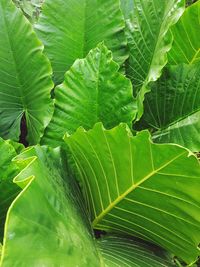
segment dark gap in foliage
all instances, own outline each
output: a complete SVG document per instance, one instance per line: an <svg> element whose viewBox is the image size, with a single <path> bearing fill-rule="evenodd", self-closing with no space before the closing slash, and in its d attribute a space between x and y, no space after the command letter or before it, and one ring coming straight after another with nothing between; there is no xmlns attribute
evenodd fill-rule
<svg viewBox="0 0 200 267"><path fill-rule="evenodd" d="M101 230L94 229L94 234L96 238L97 239L98 239L106 235L106 232Z"/></svg>
<svg viewBox="0 0 200 267"><path fill-rule="evenodd" d="M27 135L28 130L27 132L26 118L24 113L21 120L20 129L20 134L21 132L19 140L20 144L21 142L26 148L28 145L28 143L26 139Z"/></svg>
<svg viewBox="0 0 200 267"><path fill-rule="evenodd" d="M186 3L186 7L195 3L196 2L198 1L196 0L187 0Z"/></svg>

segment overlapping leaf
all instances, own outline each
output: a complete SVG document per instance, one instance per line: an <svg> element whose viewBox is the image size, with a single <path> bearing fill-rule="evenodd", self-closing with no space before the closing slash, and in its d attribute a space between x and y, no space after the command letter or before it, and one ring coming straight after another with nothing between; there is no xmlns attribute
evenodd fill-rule
<svg viewBox="0 0 200 267"><path fill-rule="evenodd" d="M150 85L152 91L146 96L145 103L144 114L140 124L139 122L140 127L149 127L153 129L153 137L156 142L165 143L176 143L184 146L190 149L190 150L198 152L200 149L200 140L199 136L200 130L200 63L190 65L180 64L176 66L170 66L166 69L161 77L157 82Z"/></svg>
<svg viewBox="0 0 200 267"><path fill-rule="evenodd" d="M175 266L171 259L170 259L169 255L165 254L161 249L152 245L137 240L125 238L118 236L107 236L103 238L98 242L99 244L100 250L105 262L105 267L145 267L170 267Z"/></svg>
<svg viewBox="0 0 200 267"><path fill-rule="evenodd" d="M83 221L81 214L75 204L75 199L72 193L73 189L72 185L68 186L71 182L66 180L63 175L64 171L61 165L60 154L58 149L53 151L43 148L37 147L28 149L14 159L22 170L14 180L23 190L14 201L10 207L7 216L1 265L5 267L16 266L24 267L31 266L67 266L72 267L76 266L89 267L99 267L99 259L94 244L92 236L88 229L88 223Z"/></svg>
<svg viewBox="0 0 200 267"><path fill-rule="evenodd" d="M196 63L200 61L200 37L199 39L200 31L200 1L198 1L198 2L194 4L187 8L178 23L173 26L172 29L172 33L174 37L173 45L171 50L170 51L168 56L170 65L171 64L177 64L184 63L191 64Z"/></svg>
<svg viewBox="0 0 200 267"><path fill-rule="evenodd" d="M162 253L157 255L153 247L144 243L126 238L117 236L108 237L99 240L97 244L93 237L91 229L85 213L82 209L78 192L73 180L66 174L67 170L62 163L62 155L58 149L52 150L45 148L35 147L26 150L15 158L15 163L17 163L21 171L13 181L23 189L19 194L10 207L7 216L3 250L0 245L0 255L2 252L1 266L13 266L20 267L45 265L46 266L67 266L72 267L76 266L85 267L103 267L122 266L118 264L124 262L124 266L128 266L132 267L139 266L143 267L149 256L149 262L158 267L172 266L166 255ZM8 171L12 171L12 166L7 166ZM124 254L124 247L128 248Z"/></svg>
<svg viewBox="0 0 200 267"><path fill-rule="evenodd" d="M0 138L0 243L3 239L3 235L5 219L7 211L10 205L20 190L17 185L13 183L13 179L17 173L18 169L16 165L12 161L12 160L16 155L16 153L14 147L7 142L9 141L4 141L4 140Z"/></svg>
<svg viewBox="0 0 200 267"><path fill-rule="evenodd" d="M196 158L185 149L176 145L162 145L152 144L149 139L149 134L144 131L134 138L124 124L121 125L111 130L105 130L101 124L97 124L94 128L87 132L82 128L78 129L76 133L70 136L65 136L65 141L68 145L77 164L80 173L78 177L84 189L84 194L90 205L90 211L93 221L93 227L110 231L114 231L131 234L141 238L149 240L165 248L189 263L193 262L200 253L198 246L200 239L200 167Z"/></svg>
<svg viewBox="0 0 200 267"><path fill-rule="evenodd" d="M135 100L132 95L132 88L131 81L118 72L119 66L112 59L112 54L103 44L99 44L95 49L91 50L85 59L77 60L66 74L64 83L55 88L55 109L53 117L45 132L42 142L46 144L50 144L56 146L62 142L62 138L66 131L69 133L73 133L79 126L83 126L86 130L92 128L95 123L100 121L104 124L106 128L111 128L117 125L121 122L125 122L130 125L137 112L137 105Z"/></svg>
<svg viewBox="0 0 200 267"><path fill-rule="evenodd" d="M95 48L98 43L103 41L113 53L116 61L121 64L127 58L126 51L126 41L123 30L124 28L124 23L118 0L78 0L53 0L55 1L46 0L42 10L38 25L36 27L38 35L45 45L45 51L52 63L54 74L54 79L56 83L63 82L64 74L74 62L78 58L84 58L91 49Z"/></svg>
<svg viewBox="0 0 200 267"><path fill-rule="evenodd" d="M50 76L51 76L51 69L50 64L46 57L42 53L42 45L34 33L31 25L24 17L19 9L15 7L11 0L0 0L0 136L6 138L10 138L14 140L18 140L20 135L20 124L24 113L26 119L28 131L28 139L31 144L37 143L43 133L44 128L48 123L52 114L52 109L50 96L50 92L53 86Z"/></svg>
<svg viewBox="0 0 200 267"><path fill-rule="evenodd" d="M127 63L127 75L132 80L135 96L138 95L138 100L141 106L144 99L144 95L148 90L146 86L150 81L155 81L161 75L161 71L167 62L167 53L170 49L172 44L172 36L169 32L170 27L179 19L184 9L184 1L180 0L171 0L167 1L153 0L121 0L123 6L123 10L125 10L125 16L127 23L126 31L128 40L128 45L130 52L130 56ZM133 4L133 12L128 13L124 3L125 1L129 7L131 1ZM138 118L143 114L139 111ZM127 18L127 13L130 16Z"/></svg>

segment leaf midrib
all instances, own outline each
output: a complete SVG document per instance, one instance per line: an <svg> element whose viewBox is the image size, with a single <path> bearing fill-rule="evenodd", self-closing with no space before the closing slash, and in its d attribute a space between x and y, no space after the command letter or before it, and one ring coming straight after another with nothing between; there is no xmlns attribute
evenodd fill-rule
<svg viewBox="0 0 200 267"><path fill-rule="evenodd" d="M3 19L6 31L7 37L7 38L11 52L12 57L13 59L16 75L16 79L18 82L19 87L18 88L21 98L20 96L23 112L26 110L24 110L25 104L23 96L22 88L23 88L22 84L23 84L20 78L18 67L14 52L12 41L10 37L9 31L8 29L8 25L6 20L5 15L3 11L4 11L4 7L2 5L1 0L0 3L3 15Z"/></svg>
<svg viewBox="0 0 200 267"><path fill-rule="evenodd" d="M92 225L95 228L98 224L106 215L107 214L119 203L130 193L139 186L154 175L161 170L170 164L175 160L180 157L187 152L185 151L170 160L166 163L164 164L160 167L154 170L147 175L137 183L132 185L131 187L127 189L124 193L117 197L114 201L110 203L108 207L104 210L93 220Z"/></svg>

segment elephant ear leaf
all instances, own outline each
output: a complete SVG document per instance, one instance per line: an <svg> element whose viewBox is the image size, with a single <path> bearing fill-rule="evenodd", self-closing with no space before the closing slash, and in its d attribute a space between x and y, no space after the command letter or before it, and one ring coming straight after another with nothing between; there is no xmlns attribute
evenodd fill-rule
<svg viewBox="0 0 200 267"><path fill-rule="evenodd" d="M42 12L38 23L35 27L39 37L45 45L45 51L51 62L53 67L55 84L62 83L64 77L64 73L68 70L77 58L84 58L90 50L96 47L98 43L105 41L106 46L113 52L114 60L121 65L127 57L126 46L127 42L123 31L125 26L122 13L120 7L119 0L79 0L81 1L73 0L46 0L42 8Z"/></svg>
<svg viewBox="0 0 200 267"><path fill-rule="evenodd" d="M94 228L132 235L152 242L162 247L183 259L186 263L191 263L195 261L200 253L198 246L200 239L200 196L199 192L200 178L200 166L198 161L194 155L189 154L189 151L179 146L171 144L162 145L154 144L149 140L149 133L144 131L133 137L130 131L124 123L110 130L105 130L99 122L92 130L86 131L82 128L78 129L74 135L64 137L67 144L78 167L77 178L82 186L85 198L90 205L89 209L93 223Z"/></svg>
<svg viewBox="0 0 200 267"><path fill-rule="evenodd" d="M50 63L42 53L43 46L34 33L31 25L23 15L20 9L16 8L11 0L0 0L0 27L1 31L0 36L0 112L0 121L1 137L18 141L20 133L20 125L23 115L25 118L28 131L28 136L27 138L30 144L38 143L42 134L50 119L52 114L52 107L51 103L50 92L53 86L51 79L51 70Z"/></svg>
<svg viewBox="0 0 200 267"><path fill-rule="evenodd" d="M176 65L182 63L191 64L196 63L200 61L200 40L199 36L200 32L200 1L197 1L196 3L187 8L186 9L179 21L172 28L172 33L174 37L174 40L172 48L169 53L168 57L169 61L169 65L170 64Z"/></svg>
<svg viewBox="0 0 200 267"><path fill-rule="evenodd" d="M200 126L200 89L199 85L200 81L200 62L192 65L180 64L173 66L168 66L164 71L162 76L154 83L150 83L151 92L147 94L144 103L144 113L142 118L137 125L137 129L146 128L152 128L153 141L160 143L176 143L186 147L194 152L200 151L200 142L199 138Z"/></svg>
<svg viewBox="0 0 200 267"><path fill-rule="evenodd" d="M137 104L132 95L132 88L131 81L119 72L119 65L113 61L111 51L108 50L105 45L101 43L96 48L91 50L85 59L78 59L66 73L64 82L55 88L55 109L52 119L45 132L42 142L44 144L49 144L53 146L57 146L62 142L62 138L66 131L70 134L76 131L78 127L82 126L86 129L92 128L96 122L102 121L106 128L111 128L117 125L121 122L125 122L130 125L135 117L137 112Z"/></svg>
<svg viewBox="0 0 200 267"><path fill-rule="evenodd" d="M37 146L25 150L20 154L15 157L12 163L18 166L17 175L14 179L15 185L21 187L22 190L12 203L7 214L3 247L0 246L1 265L6 267L15 266L25 267L30 266L65 266L72 267L76 266L85 267L104 267L123 266L128 266L133 267L137 266L142 267L148 266L147 261L152 267L173 266L161 249L157 248L156 253L153 245L149 245L142 241L116 236L107 236L97 241L94 238L86 213L82 204L83 202L77 186L68 171L66 157L61 153L60 149L52 149ZM13 166L7 166L7 170L12 174ZM4 150L9 154L9 147L3 146Z"/></svg>
<svg viewBox="0 0 200 267"><path fill-rule="evenodd" d="M125 18L126 18L126 33L128 41L129 53L130 55L127 64L126 72L128 76L132 81L134 93L135 96L138 96L138 100L141 107L144 99L144 95L148 90L147 84L151 81L157 80L160 75L163 68L167 62L167 53L171 48L173 39L172 35L169 31L171 26L175 24L184 11L184 0L167 0L169 1L152 0L148 1L144 0L121 0ZM130 7L132 1L133 8L132 12L127 12L127 6ZM139 110L138 117L141 117L142 111Z"/></svg>

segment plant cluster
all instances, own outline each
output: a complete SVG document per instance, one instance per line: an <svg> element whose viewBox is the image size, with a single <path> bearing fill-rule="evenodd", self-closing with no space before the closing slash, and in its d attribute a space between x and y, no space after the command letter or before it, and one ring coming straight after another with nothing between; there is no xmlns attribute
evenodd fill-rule
<svg viewBox="0 0 200 267"><path fill-rule="evenodd" d="M152 267L197 266L200 253L200 165L196 155L200 149L200 1L168 0L50 0L31 1L24 0L0 0L0 267L76 267Z"/></svg>

